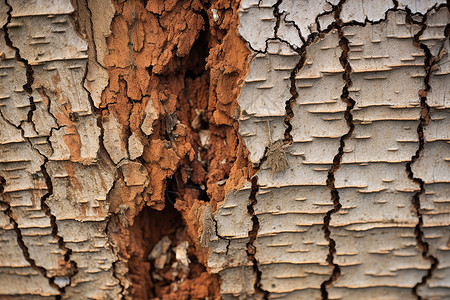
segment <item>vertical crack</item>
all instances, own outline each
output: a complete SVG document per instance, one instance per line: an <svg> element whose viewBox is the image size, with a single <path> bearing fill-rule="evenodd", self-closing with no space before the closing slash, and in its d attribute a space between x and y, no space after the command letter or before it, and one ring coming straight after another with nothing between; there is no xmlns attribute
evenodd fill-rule
<svg viewBox="0 0 450 300"><path fill-rule="evenodd" d="M13 45L13 43L9 36L8 30L8 26L11 22L12 18L12 11L13 9L11 5L5 0L4 4L8 7L7 16L7 20L3 27L5 41L7 46L14 50L16 60L22 63L26 70L26 82L23 86L23 89L27 92L30 103L30 109L27 116L27 121L33 124L32 119L33 114L36 109L36 106L33 99L32 94L32 85L34 80L33 75L34 72L32 67L29 63L25 58L21 57L19 48Z"/></svg>
<svg viewBox="0 0 450 300"><path fill-rule="evenodd" d="M9 36L8 30L8 26L11 22L12 18L12 7L7 0L4 0L5 5L8 7L7 14L7 20L3 27L4 35L5 42L7 46L14 50L15 58L18 61L22 63L25 68L26 74L26 83L22 86L24 90L28 95L29 103L30 108L27 114L27 120L32 126L35 131L35 125L32 120L34 112L36 108L32 94L32 85L34 81L34 76L33 78L34 71L32 67L27 60L20 55L20 50L18 47L14 46L12 41ZM24 130L20 128L22 131Z"/></svg>
<svg viewBox="0 0 450 300"><path fill-rule="evenodd" d="M97 47L95 38L94 37L94 25L92 19L92 11L90 7L89 6L88 0L83 0L77 5L81 5L85 6L86 10L87 10L89 23L91 32L91 38L93 50L93 54L95 62L104 69L106 69L104 65L103 67L103 64L99 62L98 57ZM74 23L78 24L77 22ZM135 20L132 21L135 22ZM84 87L84 82L83 85Z"/></svg>
<svg viewBox="0 0 450 300"><path fill-rule="evenodd" d="M276 22L274 28L274 37L277 38L279 28L281 20L281 15L282 15L279 10L279 7L283 0L277 0L277 1L273 6L273 15L276 19Z"/></svg>
<svg viewBox="0 0 450 300"><path fill-rule="evenodd" d="M67 264L66 266L66 275L68 276L70 285L71 278L77 273L77 266L76 262L70 260L70 256L73 251L67 247L62 237L58 235L58 227L56 223L56 218L51 212L51 210L46 201L53 193L53 186L49 175L45 167L46 163L48 162L48 158L39 151L34 148L29 138L25 138L23 127L19 126L23 138L30 144L31 148L35 150L44 158L44 162L41 166L41 171L45 180L47 188L47 193L41 197L40 202L41 208L45 214L50 220L51 230L52 228L51 234L54 239L58 241L58 246L64 253L64 259ZM27 92L30 103L30 109L27 116L27 121L34 127L35 126L32 119L36 106L32 95L33 91L32 87L34 80L33 76L34 72L32 67L29 63L27 59L23 58L20 53L20 49L13 44L8 32L8 27L12 19L12 6L5 0L4 4L8 7L7 16L7 21L3 27L6 45L15 51L15 59L23 64L26 70L26 82L23 86L23 89ZM25 257L32 267L40 271L49 281L52 286L59 290L60 294L57 298L60 298L65 292L65 286L60 286L55 283L56 276L48 277L45 267L37 266L35 261L30 256L28 248L25 244L20 230L17 223L13 217L10 205L3 201L1 202L7 205L6 213L9 217L15 228L18 238L18 242L23 252Z"/></svg>
<svg viewBox="0 0 450 300"><path fill-rule="evenodd" d="M19 246L22 251L23 256L33 269L37 270L40 273L46 278L48 279L50 285L57 290L60 290L59 286L54 283L55 277L49 277L47 270L43 267L36 264L35 260L31 258L28 248L24 242L22 233L15 218L14 217L9 203L3 200L0 200L0 204L7 208L3 211L8 217L10 222L13 226L17 239L16 239ZM4 196L4 189L6 185L6 180L0 176L0 194Z"/></svg>
<svg viewBox="0 0 450 300"><path fill-rule="evenodd" d="M422 214L420 197L425 193L425 181L415 176L412 170L412 166L422 155L425 145L424 128L430 123L430 108L427 102L427 92L431 90L430 83L429 83L433 68L436 62L427 46L425 44L421 43L419 39L427 27L426 21L428 15L424 15L421 24L421 29L414 37L414 42L415 46L422 49L425 53L424 66L426 74L424 78L424 83L425 89L419 91L420 101L420 113L419 122L417 128L417 133L419 141L419 147L406 165L406 171L408 178L414 182L419 186L420 190L414 194L411 200L414 210L418 220L414 232L417 244L417 246L422 253L422 257L426 260L430 262L430 267L420 281L413 287L412 292L417 298L419 300L424 299L418 294L418 290L421 286L425 286L431 278L439 263L438 259L429 252L429 245L425 239L423 229L423 214ZM408 17L412 20L410 11L407 11Z"/></svg>
<svg viewBox="0 0 450 300"><path fill-rule="evenodd" d="M41 208L48 217L49 217L52 230L52 237L58 241L58 247L64 251L64 259L66 263L67 272L66 274L69 279L69 286L72 277L78 273L77 264L76 262L71 260L70 257L72 253L72 249L68 248L62 236L58 235L58 226L56 221L56 217L52 213L50 208L45 201L53 194L53 185L50 177L45 167L46 163L48 162L48 158L44 157L44 163L41 167L41 171L44 177L47 187L47 192L41 199ZM65 286L59 288L62 295L65 293Z"/></svg>
<svg viewBox="0 0 450 300"><path fill-rule="evenodd" d="M323 229L326 240L329 242L329 252L326 260L333 269L331 276L321 284L321 289L322 299L327 300L329 299L327 289L340 277L341 273L340 267L334 260L336 252L336 241L331 237L330 224L332 215L339 212L342 206L340 202L340 196L335 184L335 174L340 167L344 151L346 141L351 137L355 126L353 120L352 111L355 105L355 101L349 96L349 88L352 84L351 79L351 74L352 70L348 59L349 47L349 42L347 38L345 38L342 28L342 22L339 17L341 4L336 11L336 29L338 30L339 44L342 50L342 53L339 59L341 64L344 69L343 78L345 84L342 91L341 98L347 105L344 115L349 131L340 138L340 144L338 149L338 153L334 156L332 165L329 170L326 185L330 191L333 204L333 208L327 212L324 218L324 222Z"/></svg>
<svg viewBox="0 0 450 300"><path fill-rule="evenodd" d="M256 296L262 296L263 299L269 299L269 292L262 287L261 282L262 273L259 269L258 262L255 256L257 250L254 244L259 230L260 226L258 218L255 213L254 208L257 203L256 195L259 189L258 182L258 177L254 176L251 180L251 193L249 198L250 202L247 208L247 212L251 217L252 225L252 229L248 233L249 240L246 245L246 250L248 258L253 264L253 269L256 279L254 285Z"/></svg>
<svg viewBox="0 0 450 300"><path fill-rule="evenodd" d="M293 138L291 133L292 129L291 121L294 117L293 109L299 96L296 85L296 76L299 71L304 67L306 61L307 53L307 48L315 41L326 33L330 32L332 29L331 27L319 32L315 32L308 35L301 48L297 48L282 40L277 37L276 38L288 44L292 50L296 52L300 57L298 62L291 72L289 79L290 81L290 90L291 96L285 103L285 110L286 112L284 122L286 127L283 140L285 144L289 144L293 143ZM300 38L303 40L299 30L298 30Z"/></svg>
<svg viewBox="0 0 450 300"><path fill-rule="evenodd" d="M325 237L329 243L329 253L327 257L327 261L333 268L330 278L325 281L321 284L321 290L322 298L328 300L328 293L327 288L333 284L341 274L339 265L334 262L334 256L336 252L336 243L331 237L329 226L331 219L331 215L338 212L341 208L339 193L335 186L335 173L340 167L342 157L344 153L345 141L350 138L354 129L352 111L356 102L349 96L349 88L351 85L351 67L348 60L349 42L344 36L342 28L343 24L339 17L341 8L345 0L342 0L337 6L333 6L333 10L335 14L336 21L329 27L316 33L311 33L305 42L299 32L300 37L304 43L300 49L296 49L288 44L291 48L299 54L300 58L290 75L291 88L290 88L291 98L285 102L285 109L286 113L284 121L286 128L283 141L286 145L293 143L293 138L291 133L292 129L291 121L294 116L293 108L299 95L296 86L296 75L303 67L306 61L307 47L310 45L319 37L335 28L338 30L339 44L342 50L341 56L339 60L344 69L343 77L345 84L342 91L341 98L347 105L344 115L349 131L340 138L340 145L337 153L333 159L333 163L328 173L326 184L330 191L334 207L325 214L323 228ZM277 4L274 8L274 15L278 18L277 23L274 29L276 35L278 28L280 15Z"/></svg>
<svg viewBox="0 0 450 300"><path fill-rule="evenodd" d="M296 82L296 75L299 71L304 66L306 59L306 47L311 43L313 38L309 36L308 42L303 45L301 49L297 53L301 56L298 62L292 71L290 75L290 92L292 96L285 102L285 110L286 112L284 121L286 128L284 134L284 140L283 140L285 144L289 144L293 143L293 138L291 132L293 127L292 126L291 121L294 117L293 107L295 106L296 100L299 95L297 91Z"/></svg>
<svg viewBox="0 0 450 300"><path fill-rule="evenodd" d="M219 238L227 241L227 243L225 255L228 255L229 251L229 248L231 243L231 239L225 237L220 235L218 231L218 223L216 219L212 216L211 218L214 223L215 233Z"/></svg>

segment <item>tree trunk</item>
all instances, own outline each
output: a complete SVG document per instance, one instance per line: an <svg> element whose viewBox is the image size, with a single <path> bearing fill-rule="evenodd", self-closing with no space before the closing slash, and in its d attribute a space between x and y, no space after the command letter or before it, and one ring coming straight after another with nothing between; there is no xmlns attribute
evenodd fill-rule
<svg viewBox="0 0 450 300"><path fill-rule="evenodd" d="M317 1L199 0L147 1L137 0L6 0L0 3L0 215L0 299L247 299L450 299L450 269L449 48L449 5L443 1L377 0Z"/></svg>

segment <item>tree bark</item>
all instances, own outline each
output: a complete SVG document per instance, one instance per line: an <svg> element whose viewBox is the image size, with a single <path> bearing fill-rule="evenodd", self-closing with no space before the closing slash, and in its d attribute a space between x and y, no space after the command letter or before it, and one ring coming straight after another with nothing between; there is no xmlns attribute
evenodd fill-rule
<svg viewBox="0 0 450 300"><path fill-rule="evenodd" d="M377 1L224 1L58 0L44 1L6 0L0 4L0 297L4 299L392 299L446 299L450 297L450 257L449 72L449 5L444 1L381 0Z"/></svg>

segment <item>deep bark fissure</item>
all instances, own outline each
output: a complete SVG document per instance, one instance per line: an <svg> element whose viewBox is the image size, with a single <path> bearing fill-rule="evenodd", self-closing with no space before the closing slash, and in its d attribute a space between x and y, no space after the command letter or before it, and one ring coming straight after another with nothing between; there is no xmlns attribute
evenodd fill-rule
<svg viewBox="0 0 450 300"><path fill-rule="evenodd" d="M258 233L260 227L259 220L255 213L255 205L257 204L257 200L256 196L258 192L259 188L258 183L258 178L255 174L255 176L251 178L251 192L249 198L249 202L250 202L247 206L247 212L251 219L252 225L252 229L248 232L248 236L249 240L246 244L246 250L248 259L252 262L253 271L256 276L254 287L256 295L265 299L269 299L270 293L266 290L264 290L261 283L262 273L259 268L259 264L255 256L257 251L256 246L253 244L256 240Z"/></svg>
<svg viewBox="0 0 450 300"><path fill-rule="evenodd" d="M323 300L329 300L328 289L341 275L340 266L334 261L336 252L336 241L331 237L330 224L332 215L338 213L342 206L340 202L340 196L335 184L335 175L338 169L340 168L346 141L351 137L355 127L353 120L352 111L355 105L355 101L349 96L349 89L351 86L351 74L352 70L348 59L349 47L349 42L347 38L345 38L340 19L340 8L343 3L341 1L335 15L336 21L336 29L338 30L339 44L342 50L342 53L339 60L344 70L343 76L342 77L345 83L341 96L341 100L345 102L347 106L344 115L345 120L349 129L348 132L341 136L339 143L338 153L334 156L332 164L328 172L326 183L327 188L330 190L331 200L333 203L333 208L327 212L324 218L324 222L323 229L325 238L329 243L329 252L326 260L333 269L330 277L321 284L321 292Z"/></svg>
<svg viewBox="0 0 450 300"><path fill-rule="evenodd" d="M313 41L314 37L310 36L307 43L306 42L298 52L300 56L300 58L298 62L294 68L291 72L290 77L290 92L292 96L285 102L285 116L284 121L286 128L284 134L284 138L283 142L286 144L293 144L293 138L291 132L293 127L292 126L291 121L294 117L293 107L294 107L297 99L299 95L297 91L296 82L296 75L303 67L306 60L306 49L309 44Z"/></svg>
<svg viewBox="0 0 450 300"><path fill-rule="evenodd" d="M193 132L197 137L197 143L192 145L196 151L196 155L202 158L202 168L206 175L201 182L193 180L194 175L192 163L186 158L182 158L178 165L177 169L171 177L167 178L164 183L165 187L165 207L161 214L168 209L177 215L176 222L171 225L175 231L187 231L186 225L178 205L185 200L184 198L185 194L194 195L195 198L208 204L211 200L208 194L208 186L206 179L211 159L207 149L201 145L199 134L200 130L208 130L215 125L209 124L207 120L201 119L200 128L193 128ZM172 115L165 110L165 115L160 119L161 127L165 131L163 135L166 141L167 145L176 146L177 142L173 132L180 121L178 120L177 113L184 114L188 116L197 109L197 103L191 101L188 110L180 112L180 106ZM199 64L194 65L185 70L185 90L189 89L189 81L198 78L204 81L203 75L207 76L205 69L205 58L199 60ZM176 280L173 281L166 279L161 283L151 274L150 289L147 291L155 297L164 297L161 293L161 287L154 288L158 286L164 286L167 288L175 283L176 286ZM200 35L192 47L192 52L198 51L206 53L202 47L207 47L206 29ZM196 257L192 250L189 254L192 262L197 270L191 275L189 275L188 279L195 279L200 268L202 272L206 272L206 268ZM217 221L213 218L215 224L215 231L218 237L227 241L227 253L231 242L232 241L218 234ZM189 118L189 123L190 127L194 119ZM151 209L147 205L144 210ZM195 245L191 240L189 245ZM187 180L183 179L187 173Z"/></svg>
<svg viewBox="0 0 450 300"><path fill-rule="evenodd" d="M169 113L166 109L164 103L161 103L166 114L159 120L164 131L162 135L167 143L168 147L178 147L177 135L173 133L179 124L189 127L195 136L194 143L191 147L196 151L196 156L200 158L202 171L208 174L211 158L209 154L209 148L201 144L200 135L201 130L210 130L214 125L210 123L207 117L199 113L197 120L194 116L198 111L202 110L197 99L193 100L187 96L184 102L179 101L175 113ZM183 93L196 89L195 83L197 79L206 85L201 87L209 90L210 86L209 79L209 73L206 67L206 57L208 56L209 28L209 24L208 17L205 11L207 3L204 3L205 7L197 13L202 16L205 25L194 42L183 69L184 75L184 84ZM200 181L193 179L194 174L194 162L182 157L177 169L171 177L166 179L165 185L166 189L165 195L170 204L174 206L178 198L182 200L184 192L194 193L199 200L206 202L211 202L207 192L207 187L206 176ZM187 179L183 179L183 174L187 174ZM198 127L193 125L198 121ZM220 131L220 127L213 128Z"/></svg>
<svg viewBox="0 0 450 300"><path fill-rule="evenodd" d="M277 0L277 1L273 6L273 15L276 19L276 23L275 23L273 31L274 31L274 37L277 37L278 32L281 20L281 17L282 15L279 10L279 6L280 6L283 0Z"/></svg>
<svg viewBox="0 0 450 300"><path fill-rule="evenodd" d="M427 18L425 14L421 23L421 29L414 37L414 44L419 48L423 50L425 54L424 65L425 72L424 83L425 90L419 91L420 99L420 115L418 125L416 130L419 142L418 143L418 148L407 164L406 162L406 171L408 178L418 185L420 190L413 195L411 202L414 209L414 212L418 220L414 230L415 237L418 249L422 252L422 257L426 260L430 262L430 266L426 273L418 283L413 287L412 292L417 298L418 300L422 300L422 296L418 292L419 287L427 285L428 280L432 278L433 273L437 268L439 263L438 259L429 252L429 245L425 238L423 230L423 214L421 210L421 203L420 198L425 192L425 180L415 176L412 170L412 165L420 158L424 151L425 143L424 129L429 123L431 119L430 112L430 107L427 103L427 98L426 94L431 90L430 81L432 74L434 62L432 54L426 45L419 40L421 36L427 27L426 22ZM407 10L408 15L412 21L411 13Z"/></svg>

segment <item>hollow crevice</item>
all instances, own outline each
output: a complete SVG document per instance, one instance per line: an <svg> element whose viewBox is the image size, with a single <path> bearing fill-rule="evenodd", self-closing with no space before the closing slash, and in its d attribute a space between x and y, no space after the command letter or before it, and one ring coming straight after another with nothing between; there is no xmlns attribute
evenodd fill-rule
<svg viewBox="0 0 450 300"><path fill-rule="evenodd" d="M168 298L175 299L187 299L187 295L193 299L213 298L218 297L219 283L218 279L208 274L205 267L199 260L194 244L189 234L182 216L169 199L166 199L166 206L161 212L145 206L135 219L134 224L130 229L131 238L135 244L130 246L132 250L128 264L132 281L135 289L134 298L139 299ZM189 259L189 266L183 265L183 258Z"/></svg>
<svg viewBox="0 0 450 300"><path fill-rule="evenodd" d="M344 35L342 28L342 23L340 20L340 5L335 11L335 16L336 20L335 27L337 29L339 38L339 44L342 50L342 53L339 59L344 70L343 77L345 84L342 91L341 100L346 103L347 106L344 115L345 120L349 129L340 139L339 144L338 153L334 156L332 164L328 172L326 183L327 188L330 190L331 196L331 200L333 203L333 208L327 212L324 218L324 222L323 229L325 238L329 243L329 252L327 258L327 262L332 268L331 276L321 284L321 289L322 299L329 300L328 289L341 275L341 270L339 265L335 262L336 246L335 240L331 237L330 224L332 215L338 213L342 206L340 202L340 197L339 192L335 185L335 175L338 169L340 168L346 141L351 137L355 127L353 120L352 111L355 105L355 101L349 96L349 89L352 85L351 78L351 74L352 70L348 59L349 47L349 41Z"/></svg>
<svg viewBox="0 0 450 300"><path fill-rule="evenodd" d="M244 43L237 37L238 11L239 2L221 3L214 1L179 1L171 6L162 2L118 1L114 3L116 12L110 27L116 29L107 39L108 53L103 61L109 76L109 82L102 95L101 102L96 109L89 94L91 106L97 118L100 129L100 152L108 153L107 161L111 163L110 148L105 148L103 139L107 133L101 121L112 114L120 125L119 132L121 143L127 154L115 167L119 170L131 162L141 164L149 183L135 196L128 199L130 189L118 173L112 191L107 196L107 201L111 203L106 231L118 260L113 264L114 276L120 281L121 295L142 298L155 297L162 288L179 297L179 292L170 289L177 285L181 286L177 278L166 278L161 286L158 276L148 271L154 263L142 254L143 249L148 252L156 245L145 245L145 237L138 228L144 226L147 231L159 232L161 225L154 222L146 226L143 215L169 215L174 211L180 215L178 226L189 238L189 250L197 256L191 260L206 265L208 251L201 247L198 236L202 226L200 220L206 207L216 212L218 202L223 200L230 182L236 185L252 171L245 169L249 166L239 133L237 110L238 82L245 71L248 54ZM205 296L218 295L220 282L218 276L201 272L202 281L191 281L189 291L185 290L186 297L199 298L194 289L204 290L207 282L215 288ZM143 146L142 155L131 159L129 139L133 134ZM82 31L92 31L92 22L78 27ZM85 12L86 16L74 19L79 22L91 17L92 12ZM210 230L217 232L217 224L211 223ZM232 175L232 168L237 169L238 175ZM124 62L118 67L116 61ZM87 34L88 39L93 39L92 35ZM146 118L152 121L144 124ZM127 37L124 42L120 36Z"/></svg>
<svg viewBox="0 0 450 300"><path fill-rule="evenodd" d="M220 199L233 162L237 153L225 149L236 149L237 137L233 139L234 126L220 123L214 115L221 111L217 107L224 96L215 94L211 71L214 66L209 66L212 48L220 43L226 33L223 29L211 28L208 9L211 3L203 2L201 7L193 8L194 18L201 18L202 27L194 37L188 53L184 57L179 54L182 50L178 43L172 53L175 62L167 71L156 70L162 66L152 65L146 68L151 79L159 84L151 92L169 95L168 99L159 99L159 103L152 103L159 111L159 115L152 125L153 133L147 136L149 149L154 143L162 143L163 155L171 155L172 159L170 169L160 161L154 161L145 154L137 160L150 172L159 172L165 176L157 183L162 185L165 202L157 198L158 194L153 189L152 200L137 209L141 212L134 218L130 233L142 224L141 215L152 209L155 215L161 209L161 216L177 212L178 224L174 230L183 231L189 238L189 251L196 254L191 259L192 272L197 272L201 280L194 276L182 284L177 276L172 278L163 272L168 272L166 267L158 271L153 262L148 267L154 266L149 275L136 276L149 273L141 268L147 267L146 263L138 264L132 260L128 261L133 296L148 298L162 296L162 289L169 295L181 297L176 287L190 289L182 292L192 298L197 298L200 291L207 297L218 296L220 280L217 276L209 275L203 265L207 261L205 249L201 249L196 236L201 225L198 221L192 218L192 211L198 212L208 205L214 206ZM167 26L167 16L171 17L169 12L162 11L157 17L156 26ZM129 122L123 131L129 136L133 130L133 123ZM124 76L123 81L126 86L124 92L129 91L130 81ZM139 241L130 253L146 246ZM112 103L104 107L111 113L115 113ZM153 222L151 231L159 231L155 227L164 226ZM131 107L126 118L130 121L130 111L134 110L135 104ZM201 273L197 265L202 265ZM127 97L128 102L135 101ZM139 22L135 19L137 27Z"/></svg>

